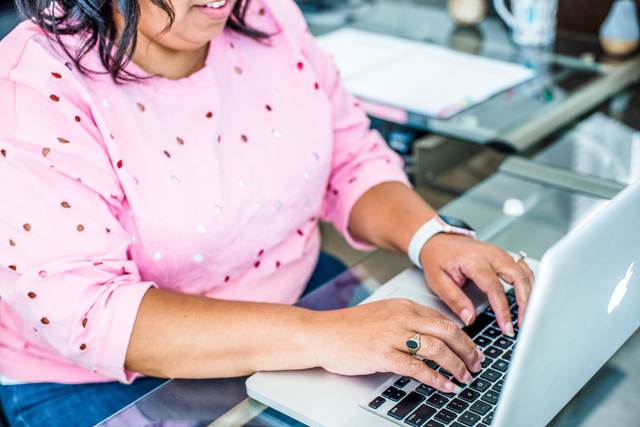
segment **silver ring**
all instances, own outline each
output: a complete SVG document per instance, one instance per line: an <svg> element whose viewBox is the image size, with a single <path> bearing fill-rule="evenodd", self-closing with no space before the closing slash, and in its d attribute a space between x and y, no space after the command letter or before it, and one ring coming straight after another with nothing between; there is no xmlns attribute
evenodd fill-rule
<svg viewBox="0 0 640 427"><path fill-rule="evenodd" d="M408 350L412 355L416 354L420 347L420 334L417 334L411 338L407 340L405 344Z"/></svg>
<svg viewBox="0 0 640 427"><path fill-rule="evenodd" d="M513 259L515 263L517 263L523 261L524 261L527 256L526 252L520 251L519 252L517 255L515 255Z"/></svg>

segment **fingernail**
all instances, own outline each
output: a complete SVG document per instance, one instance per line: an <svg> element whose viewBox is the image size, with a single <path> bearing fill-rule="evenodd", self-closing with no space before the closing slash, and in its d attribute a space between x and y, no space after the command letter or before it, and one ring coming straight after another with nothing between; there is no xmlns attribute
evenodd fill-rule
<svg viewBox="0 0 640 427"><path fill-rule="evenodd" d="M463 377L463 381L466 384L470 382L472 377L471 378L471 374L467 371Z"/></svg>
<svg viewBox="0 0 640 427"><path fill-rule="evenodd" d="M482 364L481 366L481 361L477 361L474 365L473 370L475 372L479 372L481 370Z"/></svg>
<svg viewBox="0 0 640 427"><path fill-rule="evenodd" d="M465 326L469 326L470 322L472 318L472 313L467 309L463 309L460 314L460 317L463 321L465 325Z"/></svg>
<svg viewBox="0 0 640 427"><path fill-rule="evenodd" d="M451 382L449 380L445 385L445 392L450 393L454 391L457 386Z"/></svg>
<svg viewBox="0 0 640 427"><path fill-rule="evenodd" d="M514 329L512 324L511 322L507 322L505 326L505 331L507 336L511 338L513 338L515 335Z"/></svg>
<svg viewBox="0 0 640 427"><path fill-rule="evenodd" d="M462 389L461 387L457 386L456 385L453 391L454 394L458 394L461 393Z"/></svg>
<svg viewBox="0 0 640 427"><path fill-rule="evenodd" d="M476 349L479 355L480 362L484 362L485 358L485 356L481 349L477 347L476 348Z"/></svg>

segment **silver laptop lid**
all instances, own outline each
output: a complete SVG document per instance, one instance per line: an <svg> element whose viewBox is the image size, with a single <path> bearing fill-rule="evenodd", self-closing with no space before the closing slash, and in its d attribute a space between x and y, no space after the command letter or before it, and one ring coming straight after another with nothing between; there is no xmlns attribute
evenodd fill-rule
<svg viewBox="0 0 640 427"><path fill-rule="evenodd" d="M547 251L542 258L523 327L493 422L493 427L534 426L545 426L632 334L640 325L640 188L640 180L619 194L597 215L579 229L564 238Z"/></svg>

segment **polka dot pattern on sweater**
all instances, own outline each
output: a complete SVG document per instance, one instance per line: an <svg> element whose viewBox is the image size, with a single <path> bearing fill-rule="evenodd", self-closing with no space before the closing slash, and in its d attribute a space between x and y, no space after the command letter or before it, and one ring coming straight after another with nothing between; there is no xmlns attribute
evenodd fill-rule
<svg viewBox="0 0 640 427"><path fill-rule="evenodd" d="M0 140L0 170L25 170L30 177L21 185L22 175L13 180L2 209L11 209L3 228L6 278L17 283L9 304L25 311L1 326L18 324L18 336L28 330L26 341L5 346L5 334L0 335L0 361L8 348L23 349L37 327L37 339L49 342L58 383L79 376L67 366L86 366L85 381L95 370L97 382L106 377L125 382L130 379L121 366L113 367L109 360L123 360L127 346L106 326L115 322L126 328L132 327L138 303L150 286L214 298L293 304L313 270L320 244L317 224L309 218L324 218L345 234L350 209L362 192L386 180L403 181L400 161L370 127L363 110L354 108L355 99L342 87L333 61L317 47L294 3L251 0L246 15L247 25L273 35L267 44L226 31L209 44L210 53L204 68L184 79L149 78L139 84L114 85L107 74L88 79L50 50L43 37L15 38L36 55L10 55L12 73L29 91L16 92L21 110L34 114L17 129L21 141ZM38 362L37 346L32 345L19 355L25 366ZM1 110L16 108L0 96ZM6 118L0 115L0 129L7 129ZM60 351L70 360L58 364ZM33 31L24 26L23 35ZM387 156L394 165L385 165Z"/></svg>

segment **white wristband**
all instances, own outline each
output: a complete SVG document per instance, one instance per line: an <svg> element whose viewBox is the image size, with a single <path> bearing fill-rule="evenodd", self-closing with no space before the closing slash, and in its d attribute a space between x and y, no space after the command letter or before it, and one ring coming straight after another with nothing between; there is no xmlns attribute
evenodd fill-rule
<svg viewBox="0 0 640 427"><path fill-rule="evenodd" d="M447 231L446 224L440 221L442 221L437 215L422 226L414 235L410 242L408 250L408 255L412 262L419 268L423 268L420 261L420 254L422 249L428 240L436 234Z"/></svg>
<svg viewBox="0 0 640 427"><path fill-rule="evenodd" d="M436 215L419 229L414 235L410 242L408 250L408 255L412 262L419 268L423 268L420 261L420 254L424 246L430 238L439 233L447 233L451 232L466 235L475 238L475 232L463 222L458 220L458 221L465 225L456 226L451 225L438 215ZM449 221L455 219L450 217Z"/></svg>

